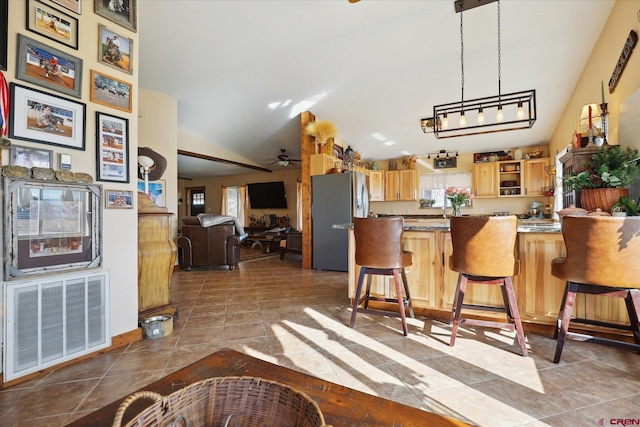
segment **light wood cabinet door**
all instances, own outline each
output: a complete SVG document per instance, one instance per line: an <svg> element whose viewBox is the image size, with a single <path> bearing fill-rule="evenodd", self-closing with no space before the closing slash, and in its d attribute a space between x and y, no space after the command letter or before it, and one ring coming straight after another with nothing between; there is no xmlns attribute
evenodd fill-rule
<svg viewBox="0 0 640 427"><path fill-rule="evenodd" d="M323 175L327 173L330 169L334 167L334 157L329 155L323 154L315 154L310 156L310 175Z"/></svg>
<svg viewBox="0 0 640 427"><path fill-rule="evenodd" d="M428 308L437 308L436 293L436 288L441 281L440 278L442 274L442 254L438 242L440 233L434 232L429 233L405 231L403 234L402 245L403 250L412 252L413 256L413 261L412 266L405 269L413 303L416 306ZM388 285L390 290L389 292L392 298L395 298L395 287L392 276L390 276Z"/></svg>
<svg viewBox="0 0 640 427"><path fill-rule="evenodd" d="M385 189L384 185L385 181L385 176L384 171L369 171L369 185L370 201L384 201L384 193Z"/></svg>
<svg viewBox="0 0 640 427"><path fill-rule="evenodd" d="M566 256L566 251L562 234L544 233L519 233L519 250L521 266L520 281L515 293L519 296L518 303L521 314L524 318L535 319L544 323L551 323L556 320L564 292L565 282L551 275L551 268L552 260ZM584 304L577 301L574 307L574 314L583 311ZM584 296L581 294L580 298L584 301Z"/></svg>
<svg viewBox="0 0 640 427"><path fill-rule="evenodd" d="M397 201L402 200L406 201L417 200L416 183L416 171L412 169L385 171L384 178L385 195L384 200L387 201Z"/></svg>
<svg viewBox="0 0 640 427"><path fill-rule="evenodd" d="M385 195L384 199L387 201L399 200L399 183L400 178L399 171L395 170L396 171L384 171L384 179Z"/></svg>
<svg viewBox="0 0 640 427"><path fill-rule="evenodd" d="M473 173L473 188L475 197L498 197L498 174L497 163L493 162L488 163L480 163L474 164Z"/></svg>
<svg viewBox="0 0 640 427"><path fill-rule="evenodd" d="M544 158L540 159L532 159L524 162L525 196L544 196L543 187L550 187L550 177L546 172L545 168L549 163L550 158Z"/></svg>
<svg viewBox="0 0 640 427"><path fill-rule="evenodd" d="M416 183L416 171L413 169L409 169L405 170L399 170L399 200L403 200L408 201L417 200Z"/></svg>

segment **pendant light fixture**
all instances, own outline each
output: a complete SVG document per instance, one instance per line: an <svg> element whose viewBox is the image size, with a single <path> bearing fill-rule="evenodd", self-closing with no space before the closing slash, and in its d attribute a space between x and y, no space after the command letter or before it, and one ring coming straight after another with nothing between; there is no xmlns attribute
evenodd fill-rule
<svg viewBox="0 0 640 427"><path fill-rule="evenodd" d="M460 13L461 79L461 101L433 106L433 117L421 120L421 127L425 133L433 133L439 139L530 128L535 122L537 117L535 89L517 92L502 94L501 89L501 22L500 0L456 0L455 5L455 10ZM497 27L498 43L497 47L498 69L498 95L468 100L464 100L464 49L463 12L476 7L485 5L497 1Z"/></svg>

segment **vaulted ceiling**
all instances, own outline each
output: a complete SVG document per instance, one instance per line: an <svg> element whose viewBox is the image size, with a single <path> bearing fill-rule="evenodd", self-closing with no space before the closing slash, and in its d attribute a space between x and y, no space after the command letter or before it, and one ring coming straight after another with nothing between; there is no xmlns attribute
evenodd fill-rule
<svg viewBox="0 0 640 427"><path fill-rule="evenodd" d="M460 14L455 13L453 0L401 1L367 0L351 3L346 0L249 1L179 0L148 1L139 1L140 62L139 87L167 94L178 101L179 128L208 142L245 158L248 163L278 169L272 162L284 147L293 158L300 158L298 114L308 109L319 119L335 122L341 142L361 152L364 159L395 159L407 154L420 155L441 150L475 152L547 144L612 8L615 0L502 0L501 5L501 77L503 93L531 89L537 90L538 119L532 129L441 140L422 132L419 119L432 116L433 105L461 100ZM463 13L465 98L476 98L498 94L497 3L492 3ZM249 169L179 156L178 175L191 178L213 174L247 173ZM382 141L394 141L394 145L385 145Z"/></svg>

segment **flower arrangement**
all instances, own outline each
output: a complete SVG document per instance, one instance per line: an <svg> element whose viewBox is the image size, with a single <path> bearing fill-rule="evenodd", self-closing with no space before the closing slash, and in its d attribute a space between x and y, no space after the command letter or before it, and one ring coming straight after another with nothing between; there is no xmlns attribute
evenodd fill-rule
<svg viewBox="0 0 640 427"><path fill-rule="evenodd" d="M473 194L467 189L453 186L447 188L445 192L446 197L449 199L453 208L453 215L457 216L461 215L460 211L460 207L465 204L473 198Z"/></svg>
<svg viewBox="0 0 640 427"><path fill-rule="evenodd" d="M337 135L337 131L334 124L329 121L314 121L307 124L305 128L305 133L315 138L317 143L321 144L326 143L329 138L335 138Z"/></svg>

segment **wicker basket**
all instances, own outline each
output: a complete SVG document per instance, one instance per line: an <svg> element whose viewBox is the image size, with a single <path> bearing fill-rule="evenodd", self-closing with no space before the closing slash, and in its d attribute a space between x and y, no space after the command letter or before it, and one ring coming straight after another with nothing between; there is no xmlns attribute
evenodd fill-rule
<svg viewBox="0 0 640 427"><path fill-rule="evenodd" d="M583 189L581 192L581 204L583 208L589 211L595 211L598 207L604 212L610 213L613 205L619 201L620 197L628 197L628 188L596 188L594 189Z"/></svg>
<svg viewBox="0 0 640 427"><path fill-rule="evenodd" d="M280 426L287 427L328 427L318 405L304 393L293 388L273 381L252 377L215 377L194 383L167 396L147 391L138 392L131 395L124 400L118 409L113 423L114 427L120 427L126 409L137 399L144 398L155 400L153 404L134 417L126 426L131 427L153 426L216 427L233 427L237 426L260 427Z"/></svg>

